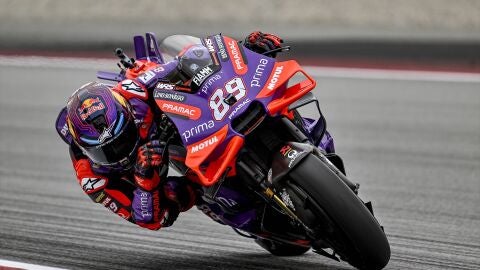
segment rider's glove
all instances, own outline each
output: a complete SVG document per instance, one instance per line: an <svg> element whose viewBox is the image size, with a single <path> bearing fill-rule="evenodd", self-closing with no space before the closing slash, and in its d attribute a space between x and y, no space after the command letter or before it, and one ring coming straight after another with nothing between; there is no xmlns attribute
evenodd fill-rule
<svg viewBox="0 0 480 270"><path fill-rule="evenodd" d="M152 140L138 148L137 153L137 160L135 166L135 171L134 173L136 184L143 189L147 191L150 191L158 186L160 180L159 173L159 168L162 164L162 157L165 148L165 144L157 140Z"/></svg>
<svg viewBox="0 0 480 270"><path fill-rule="evenodd" d="M179 214L179 209L174 203L164 199L158 188L150 192L146 191L141 188L137 188L133 193L132 210L133 218L136 224L142 227L152 230L157 230L163 227L171 226L177 218Z"/></svg>
<svg viewBox="0 0 480 270"><path fill-rule="evenodd" d="M245 38L245 46L249 49L254 51L258 53L263 53L275 49L280 48L283 41L281 38L272 34L264 33L257 31L252 33ZM266 54L266 56L272 57L276 57L276 52Z"/></svg>

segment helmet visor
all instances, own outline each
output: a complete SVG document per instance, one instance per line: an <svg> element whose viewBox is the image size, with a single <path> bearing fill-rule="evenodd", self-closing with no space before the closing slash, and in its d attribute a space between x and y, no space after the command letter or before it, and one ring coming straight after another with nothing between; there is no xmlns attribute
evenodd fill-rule
<svg viewBox="0 0 480 270"><path fill-rule="evenodd" d="M81 146L89 158L96 163L103 166L111 166L118 165L129 166L136 157L136 150L139 139L137 128L133 120L129 120L122 131L118 132L116 136L99 145L91 146Z"/></svg>

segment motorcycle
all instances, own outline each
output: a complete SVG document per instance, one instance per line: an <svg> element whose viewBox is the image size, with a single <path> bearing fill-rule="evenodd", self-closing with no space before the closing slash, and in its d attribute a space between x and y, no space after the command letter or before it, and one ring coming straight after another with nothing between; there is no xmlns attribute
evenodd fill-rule
<svg viewBox="0 0 480 270"><path fill-rule="evenodd" d="M146 40L141 36L134 36L136 60L143 68L141 72L128 69L135 66L135 60L126 56L119 48L116 53L125 68L120 74L98 71L97 78L115 81L120 81L126 78L137 78L147 85L158 70L148 70L150 63L166 63L175 59L178 74L189 79L189 90L168 82L154 82L153 98L155 103L174 125L183 145L186 156L184 160L170 159L170 165L202 186L202 202L197 207L217 222L230 226L241 235L250 238L274 255L283 256L301 255L312 248L314 252L335 260L343 260L360 269L382 269L388 263L390 256L390 247L383 229L374 216L371 203L365 203L357 196L359 185L347 180L342 160L336 155L325 151L331 142L326 139L326 124L317 99L311 92L317 84L301 67L296 61L278 61L263 54L285 51L288 47L281 48L262 54L255 53L230 37L219 34L201 39L183 35L176 35L165 38L159 46L153 33L146 33ZM320 116L315 120L301 117L299 108L313 105ZM191 59L204 59L195 62Z"/></svg>

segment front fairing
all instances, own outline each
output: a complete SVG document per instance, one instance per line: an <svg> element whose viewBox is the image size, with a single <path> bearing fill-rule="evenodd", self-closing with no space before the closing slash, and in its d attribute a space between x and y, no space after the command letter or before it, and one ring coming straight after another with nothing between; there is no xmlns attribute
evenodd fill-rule
<svg viewBox="0 0 480 270"><path fill-rule="evenodd" d="M182 141L187 150L186 165L206 177L199 181L205 185L211 185L218 179L227 166L221 160L234 159L238 151L243 145L244 135L235 131L232 126L232 121L246 111L251 103L259 102L266 112L270 111L269 105L281 94L275 91L282 83L278 77L282 71L283 66L279 68L275 59L259 54L249 50L232 38L220 35L214 35L201 40L203 48L207 51L212 64L203 67L194 75L190 85L194 93L175 92L173 96L171 91L164 89L155 89L154 94L155 100L160 109L165 112L176 126ZM205 170L204 165L214 162L214 166L208 166L211 172ZM177 49L177 52L185 53L185 48ZM236 97L228 100L229 95Z"/></svg>

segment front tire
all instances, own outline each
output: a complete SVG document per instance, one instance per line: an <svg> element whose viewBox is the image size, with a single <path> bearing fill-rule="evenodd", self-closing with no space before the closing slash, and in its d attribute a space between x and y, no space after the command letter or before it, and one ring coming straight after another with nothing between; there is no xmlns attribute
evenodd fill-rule
<svg viewBox="0 0 480 270"><path fill-rule="evenodd" d="M293 198L306 198L297 208L304 208L296 214L309 226L315 225L319 238L327 243L339 254L342 259L347 261L352 265L360 269L381 269L386 266L390 258L390 247L384 232L377 221L361 201L347 185L343 183L335 171L328 165L327 161L310 154L290 172L286 185Z"/></svg>

